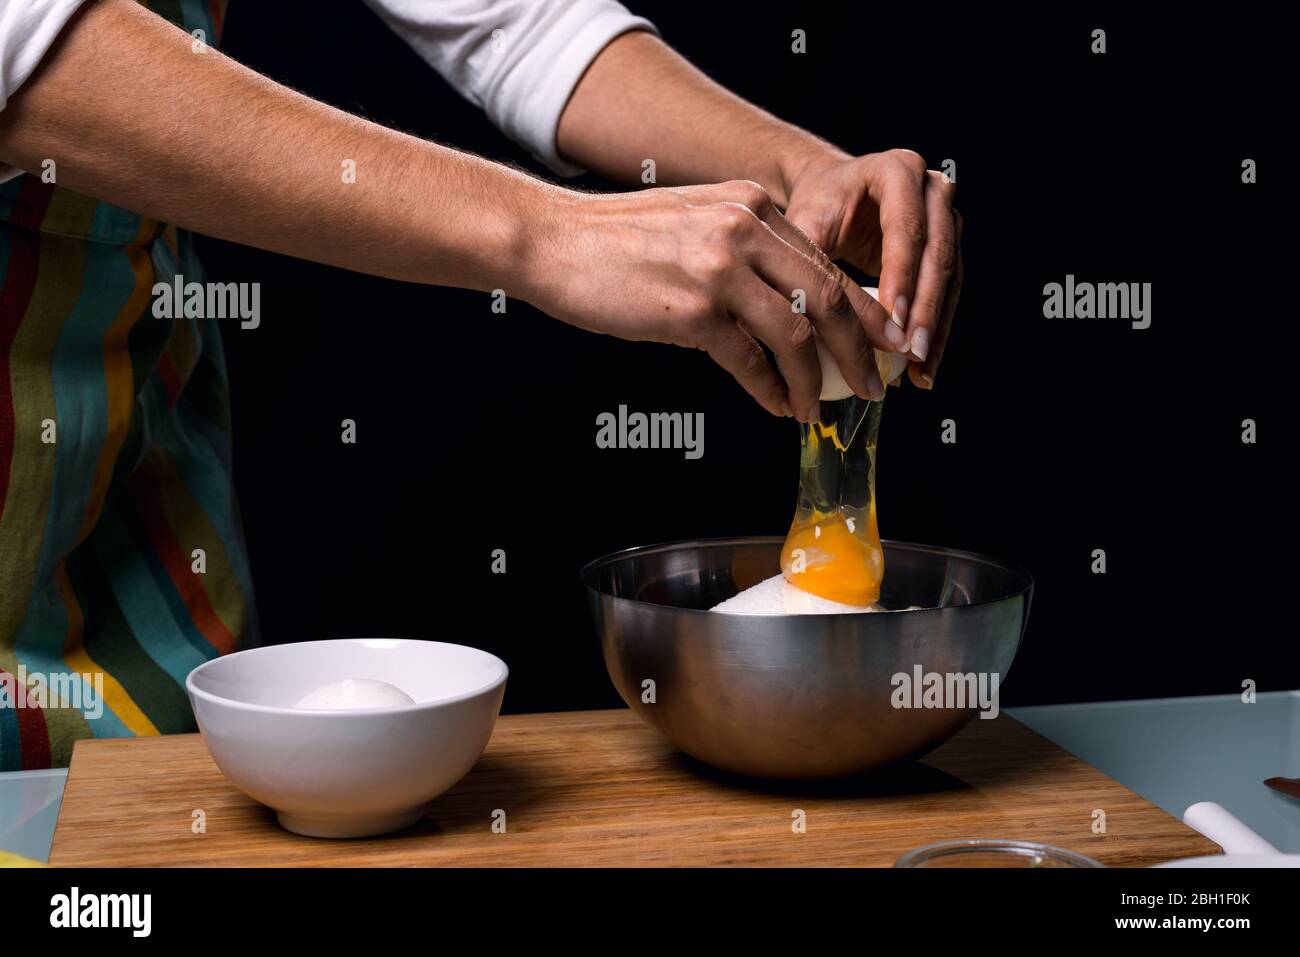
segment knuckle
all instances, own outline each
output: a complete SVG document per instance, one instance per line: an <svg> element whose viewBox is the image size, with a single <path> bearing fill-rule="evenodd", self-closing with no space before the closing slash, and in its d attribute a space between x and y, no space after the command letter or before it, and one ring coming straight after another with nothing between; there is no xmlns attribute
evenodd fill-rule
<svg viewBox="0 0 1300 957"><path fill-rule="evenodd" d="M931 291L918 292L916 301L912 307L911 319L933 331L934 326L943 303Z"/></svg>
<svg viewBox="0 0 1300 957"><path fill-rule="evenodd" d="M771 198L765 188L757 182L749 180L738 180L726 183L726 190L732 201L744 206L757 214L765 213L771 205Z"/></svg>
<svg viewBox="0 0 1300 957"><path fill-rule="evenodd" d="M927 165L923 156L914 150L906 149L896 149L891 151L892 156L912 173L922 175L926 172Z"/></svg>
<svg viewBox="0 0 1300 957"><path fill-rule="evenodd" d="M847 292L841 283L836 280L834 276L828 274L824 277L820 293L820 300L826 313L830 315L844 315L853 311Z"/></svg>
<svg viewBox="0 0 1300 957"><path fill-rule="evenodd" d="M924 220L917 212L908 211L896 215L889 224L891 231L899 235L914 247L919 247L924 243L926 236L926 225Z"/></svg>
<svg viewBox="0 0 1300 957"><path fill-rule="evenodd" d="M746 234L756 221L754 213L745 205L735 202L725 202L717 205L714 209L718 230L728 237L737 238Z"/></svg>
<svg viewBox="0 0 1300 957"><path fill-rule="evenodd" d="M786 338L789 348L795 352L802 352L814 346L814 329L812 324L804 315L792 313L786 321Z"/></svg>
<svg viewBox="0 0 1300 957"><path fill-rule="evenodd" d="M710 244L697 251L695 258L695 265L705 282L712 285L730 272L734 265L735 261L731 253L726 247Z"/></svg>
<svg viewBox="0 0 1300 957"><path fill-rule="evenodd" d="M740 375L749 379L755 379L766 375L769 369L768 362L762 350L753 340L749 339L740 345L737 366Z"/></svg>
<svg viewBox="0 0 1300 957"><path fill-rule="evenodd" d="M955 267L957 256L957 245L951 238L943 237L932 240L930 247L930 257L935 266L941 270L944 275L950 274Z"/></svg>

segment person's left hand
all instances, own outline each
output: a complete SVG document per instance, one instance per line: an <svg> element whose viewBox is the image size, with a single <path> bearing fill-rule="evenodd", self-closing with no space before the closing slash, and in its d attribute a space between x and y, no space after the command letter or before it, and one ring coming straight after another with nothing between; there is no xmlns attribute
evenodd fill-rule
<svg viewBox="0 0 1300 957"><path fill-rule="evenodd" d="M852 157L837 152L808 162L792 181L785 215L833 259L844 259L871 275L880 276L879 299L910 338L909 377L919 388L931 388L947 342L963 278L960 242L963 221L952 205L956 187L941 173L927 169L923 157L907 149Z"/></svg>

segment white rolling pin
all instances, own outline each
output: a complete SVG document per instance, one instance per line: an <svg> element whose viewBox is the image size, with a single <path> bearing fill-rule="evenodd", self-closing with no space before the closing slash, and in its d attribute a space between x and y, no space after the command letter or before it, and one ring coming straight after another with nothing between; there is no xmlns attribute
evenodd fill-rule
<svg viewBox="0 0 1300 957"><path fill-rule="evenodd" d="M1185 823L1222 847L1225 854L1280 854L1279 850L1219 804L1207 801L1194 804L1187 808L1182 819Z"/></svg>

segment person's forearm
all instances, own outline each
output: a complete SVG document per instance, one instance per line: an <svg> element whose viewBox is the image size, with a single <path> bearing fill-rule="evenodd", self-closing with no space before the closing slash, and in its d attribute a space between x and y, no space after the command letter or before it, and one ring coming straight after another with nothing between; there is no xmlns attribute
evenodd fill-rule
<svg viewBox="0 0 1300 957"><path fill-rule="evenodd" d="M129 0L107 0L89 5L71 22L38 70L0 112L0 160L37 173L46 159L54 159L58 184L143 214L214 236L333 265L404 280L491 289L520 273L534 236L528 221L559 189L497 164L392 131L304 97L243 67L212 49L194 53L189 36Z"/></svg>
<svg viewBox="0 0 1300 957"><path fill-rule="evenodd" d="M764 186L781 208L787 204L790 183L809 160L848 156L825 141L762 110L719 86L652 34L637 31L614 39L591 65L571 97L562 116L557 135L559 150L566 158L621 183L641 183L644 160L654 160L657 185L679 185L750 178Z"/></svg>
<svg viewBox="0 0 1300 957"><path fill-rule="evenodd" d="M672 119L661 115L648 128L660 147L660 180L754 178L772 191L737 182L598 196L561 188L505 167L396 133L300 96L209 50L192 52L190 37L128 0L101 0L83 10L0 114L0 160L35 172L54 159L59 184L153 218L249 245L392 278L506 292L572 325L629 339L667 342L706 351L770 412L814 421L820 410L819 342L826 346L850 388L862 398L880 398L884 389L872 349L901 352L905 336L888 312L828 260L826 250L773 206L799 157L828 156L831 148L683 73L676 81L705 94L713 119L712 137L668 137ZM635 182L652 140L627 138L622 157L589 164ZM806 311L791 310L790 290L806 292ZM784 163L772 163L778 139Z"/></svg>

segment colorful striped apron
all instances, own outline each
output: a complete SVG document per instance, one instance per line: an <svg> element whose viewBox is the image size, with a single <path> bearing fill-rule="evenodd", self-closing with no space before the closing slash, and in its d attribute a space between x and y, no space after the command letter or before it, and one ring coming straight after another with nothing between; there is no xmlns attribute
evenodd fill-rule
<svg viewBox="0 0 1300 957"><path fill-rule="evenodd" d="M0 771L67 765L75 739L194 731L184 680L190 669L214 656L256 643L250 571L232 480L228 382L217 319L157 319L151 311L154 282L204 280L189 234L25 175L0 186ZM190 32L200 30L215 45L225 0L153 0L147 6Z"/></svg>

